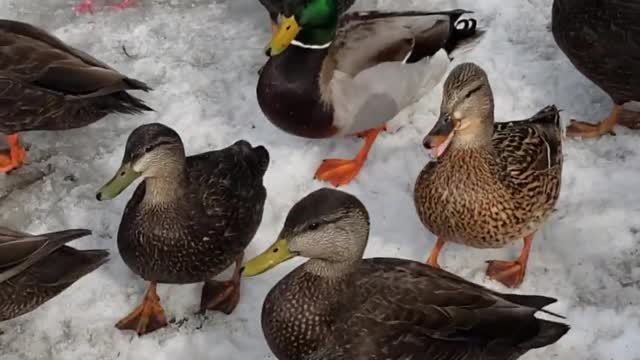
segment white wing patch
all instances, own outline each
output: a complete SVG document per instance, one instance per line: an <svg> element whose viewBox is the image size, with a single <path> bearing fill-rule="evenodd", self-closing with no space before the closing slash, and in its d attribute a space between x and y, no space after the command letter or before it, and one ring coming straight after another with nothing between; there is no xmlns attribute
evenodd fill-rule
<svg viewBox="0 0 640 360"><path fill-rule="evenodd" d="M334 123L340 131L340 135L351 134L380 126L394 117L406 107L419 100L438 84L446 72L450 61L445 51L441 49L433 56L412 64L405 64L401 62L385 62L364 70L353 77L339 70L334 70L333 77L329 85L331 99L334 109Z"/></svg>

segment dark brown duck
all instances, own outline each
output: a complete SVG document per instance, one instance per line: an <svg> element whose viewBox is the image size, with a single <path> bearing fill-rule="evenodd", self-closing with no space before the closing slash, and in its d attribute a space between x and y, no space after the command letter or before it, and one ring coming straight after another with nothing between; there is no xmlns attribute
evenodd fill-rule
<svg viewBox="0 0 640 360"><path fill-rule="evenodd" d="M17 133L32 130L64 130L86 126L112 113L134 114L152 110L140 100L128 94L126 90L137 90L150 91L149 87L142 82L128 77L89 55L64 43L59 39L41 29L25 23L8 20L0 20L0 131L8 135L9 154L0 154L0 172L7 172L19 167L23 163L26 153L19 143Z"/></svg>
<svg viewBox="0 0 640 360"><path fill-rule="evenodd" d="M269 347L279 360L369 360L373 359L504 360L514 360L530 350L553 344L570 329L566 324L535 318L535 313L557 300L542 296L502 294L471 283L450 273L415 261L391 258L362 258L369 235L369 215L363 204L354 196L332 189L321 189L300 200L290 211L276 243L259 256L245 264L243 275L254 276L296 256L308 257L308 261L293 270L273 287L264 301L262 312L262 328Z"/></svg>
<svg viewBox="0 0 640 360"><path fill-rule="evenodd" d="M108 260L108 252L104 250L77 250L64 244L76 239L89 235L91 231L82 229L62 231L40 235L32 235L12 230L4 227L0 227L0 321L8 320L32 311L57 295L73 284L77 280L96 269Z"/></svg>
<svg viewBox="0 0 640 360"><path fill-rule="evenodd" d="M635 128L640 127L640 114L623 109L623 105L640 100L640 41L640 22L640 1L634 0L555 0L553 4L552 17L552 31L556 42L569 59L578 70L602 89L610 96L614 104L612 111L604 120L595 124L573 121L567 131L567 136L597 137L611 132L616 123Z"/></svg>

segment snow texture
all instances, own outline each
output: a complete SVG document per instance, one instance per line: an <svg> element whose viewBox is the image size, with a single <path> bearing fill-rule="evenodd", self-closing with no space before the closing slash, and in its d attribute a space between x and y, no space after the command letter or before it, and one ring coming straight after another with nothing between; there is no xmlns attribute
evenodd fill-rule
<svg viewBox="0 0 640 360"><path fill-rule="evenodd" d="M86 128L62 132L33 132L24 134L24 142L31 148L28 165L8 176L0 175L0 224L35 233L75 227L91 228L95 235L73 242L78 248L106 248L112 251L112 261L36 311L0 325L0 360L46 359L203 359L274 359L263 338L260 323L261 306L268 289L302 260L289 262L263 275L243 281L241 303L231 316L215 313L196 316L201 285L159 285L159 294L168 316L177 320L169 327L140 338L130 332L119 332L113 324L140 303L147 284L130 272L118 255L115 236L124 206L133 191L133 186L112 202L96 202L95 193L119 167L128 134L137 126L154 121L168 124L181 134L189 154L228 146L240 138L268 147L272 160L265 180L269 195L261 228L247 251L247 259L266 248L276 237L290 207L305 194L325 185L311 178L323 157L353 157L362 142L356 138L309 140L286 135L263 117L254 95L258 69L266 59L262 52L270 34L267 14L256 0L139 0L139 6L119 13L110 11L75 17L71 0L0 0L0 17L26 21L42 27L127 74L149 83L156 91L139 95L158 111L136 117L110 116ZM586 141L566 140L562 194L554 215L536 236L524 285L516 292L556 296L560 301L549 309L566 315L573 329L556 344L524 355L523 359L640 360L640 192L636 191L640 172L640 151L636 150L639 133L617 128L617 136ZM552 0L460 0L456 2L417 0L380 0L371 6L389 9L472 9L487 33L477 47L457 57L455 62L474 61L486 69L496 97L496 116L501 120L526 118L551 102L563 109L563 122L572 117L595 120L605 116L613 105L605 94L578 72L555 45L549 26ZM437 117L442 85L390 123L391 132L380 135L358 180L343 189L361 198L372 215L372 233L366 255L425 259L435 241L415 215L412 189L416 177L428 158L420 142ZM448 244L440 260L445 268L470 280L501 291L510 291L485 277L486 260L515 258L522 247L520 241L507 249L479 250Z"/></svg>

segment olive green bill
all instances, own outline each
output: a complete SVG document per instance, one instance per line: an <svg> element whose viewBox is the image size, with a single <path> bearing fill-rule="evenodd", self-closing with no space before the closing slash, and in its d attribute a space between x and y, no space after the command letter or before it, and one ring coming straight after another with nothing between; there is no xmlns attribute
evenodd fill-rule
<svg viewBox="0 0 640 360"><path fill-rule="evenodd" d="M272 56L277 55L283 52L291 43L295 39L301 28L295 19L294 16L290 16L283 19L279 25L277 32L273 36L271 40L266 49L266 54Z"/></svg>
<svg viewBox="0 0 640 360"><path fill-rule="evenodd" d="M274 244L261 254L248 261L243 267L242 272L242 277L248 277L257 275L267 271L280 264L296 256L289 251L287 239L279 239Z"/></svg>
<svg viewBox="0 0 640 360"><path fill-rule="evenodd" d="M124 163L117 172L115 176L105 185L98 191L96 197L99 201L112 199L116 197L134 181L142 174L135 171L130 163Z"/></svg>

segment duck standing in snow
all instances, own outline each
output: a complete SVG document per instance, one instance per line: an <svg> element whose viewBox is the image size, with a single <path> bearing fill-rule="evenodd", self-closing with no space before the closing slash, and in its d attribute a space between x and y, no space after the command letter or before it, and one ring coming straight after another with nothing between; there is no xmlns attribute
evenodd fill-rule
<svg viewBox="0 0 640 360"><path fill-rule="evenodd" d="M384 124L405 108L418 100L438 83L445 73L450 62L447 54L462 42L477 36L475 20L457 20L468 11L460 10L436 12L362 12L348 13L339 17L337 0L285 0L285 16L266 50L270 58L261 71L257 87L258 102L264 114L274 125L291 134L309 138L326 138L357 134L364 136L364 145L353 160L325 159L314 176L337 186L347 184L358 174L379 132L385 128Z"/></svg>
<svg viewBox="0 0 640 360"><path fill-rule="evenodd" d="M151 90L147 85L140 81L127 77L91 56L67 45L57 38L41 29L25 23L8 20L0 20L0 132L7 134L9 148L8 154L0 153L0 172L9 172L21 166L26 158L26 151L19 143L18 132L35 130L63 130L82 127L97 121L112 113L136 114L152 110L140 100L130 95L127 90Z"/></svg>
<svg viewBox="0 0 640 360"><path fill-rule="evenodd" d="M124 211L118 232L118 248L125 263L137 274L150 283L143 303L116 325L119 329L135 330L140 336L167 325L167 321L156 290L156 283L182 284L204 282L200 306L201 311L216 310L230 314L239 301L240 280L239 271L245 249L255 234L261 221L266 194L263 178L269 164L269 154L263 146L253 147L246 141L239 141L227 148L186 157L182 141L175 131L161 124L146 124L134 130L128 139L122 164L113 179L97 193L98 200L112 199L139 177L144 179L133 194ZM231 280L223 282L211 280L235 262L236 268Z"/></svg>
<svg viewBox="0 0 640 360"><path fill-rule="evenodd" d="M640 101L640 42L640 26L638 22L640 15L640 2L620 0L555 0L553 4L552 17L552 32L557 44L577 69L607 93L613 101L613 108L608 116L597 124L573 121L567 130L567 136L598 137L611 132L614 126L618 124L634 128L640 128L640 112L624 109L625 105Z"/></svg>
<svg viewBox="0 0 640 360"><path fill-rule="evenodd" d="M77 250L64 244L77 239L89 235L92 231L82 229L68 230L39 235L33 235L9 229L5 227L0 227L0 321L11 319L30 312L59 294L81 278L95 270L107 261L109 253L105 250Z"/></svg>
<svg viewBox="0 0 640 360"><path fill-rule="evenodd" d="M272 288L265 299L262 310L262 329L269 346L278 360L362 360L367 359L514 360L531 349L540 348L554 343L570 329L566 324L535 318L535 313L557 300L540 296L502 294L476 285L445 271L415 261L393 258L362 258L369 237L369 215L363 204L355 196L333 189L321 189L310 194L293 206L275 243L263 253L244 265L243 276L254 276L294 257L301 256L310 259L289 273Z"/></svg>
<svg viewBox="0 0 640 360"><path fill-rule="evenodd" d="M515 261L490 261L487 274L507 286L517 288L523 281L534 234L551 213L559 196L562 166L561 136L559 113L555 106L546 107L528 120L494 123L494 105L492 93L486 73L476 64L466 63L456 67L446 80L439 119L424 140L424 145L436 156L436 160L429 162L418 176L415 186L415 204L419 216L425 226L439 238L428 260L428 264L438 268L438 256L445 242L450 241L478 248L500 248L518 239L525 239L520 257Z"/></svg>

